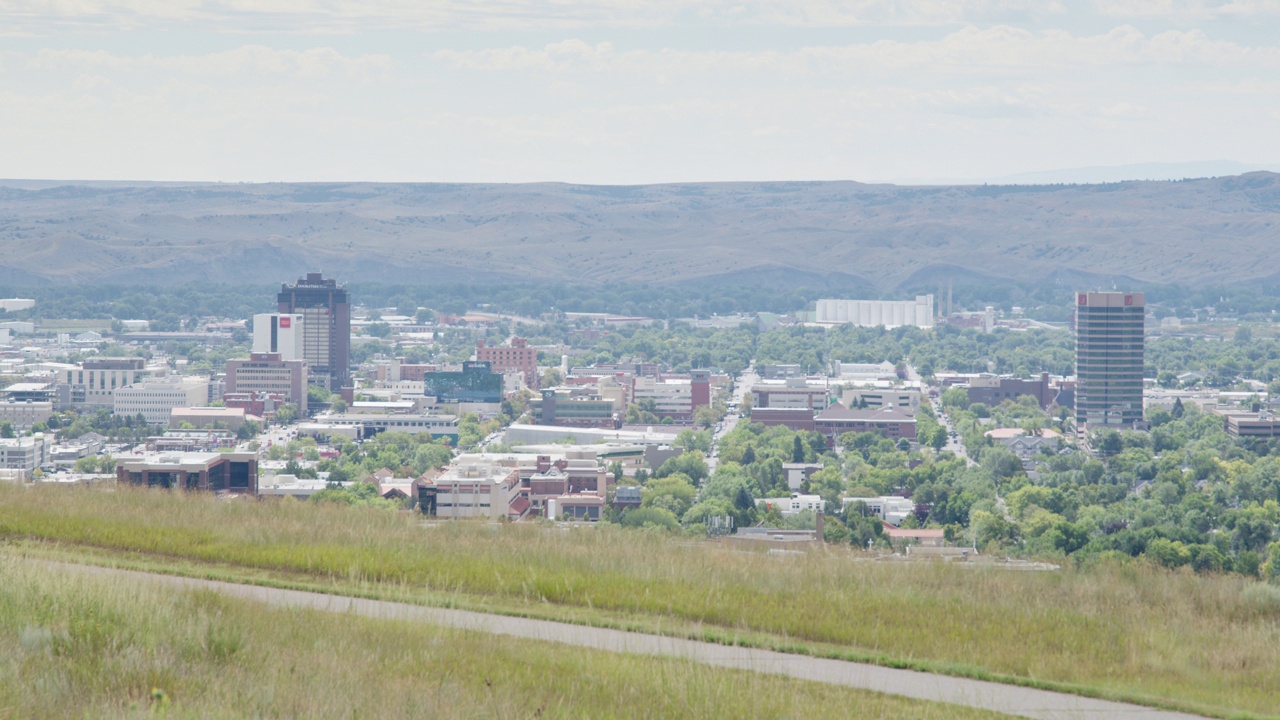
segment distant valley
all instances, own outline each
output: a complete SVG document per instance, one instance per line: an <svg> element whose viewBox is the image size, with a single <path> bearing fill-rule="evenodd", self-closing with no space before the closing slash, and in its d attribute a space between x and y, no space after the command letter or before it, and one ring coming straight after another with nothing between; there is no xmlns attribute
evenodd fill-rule
<svg viewBox="0 0 1280 720"><path fill-rule="evenodd" d="M1166 283L1199 286L1271 282L1280 275L1280 174L1257 172L1237 176L1175 182L1128 182L1098 185L900 186L836 182L755 182L633 186L337 183L327 184L170 184L0 182L0 284L180 284L188 282L268 283L318 268L343 280L412 283L739 283L847 287L863 286L878 292L934 287L943 282Z"/></svg>

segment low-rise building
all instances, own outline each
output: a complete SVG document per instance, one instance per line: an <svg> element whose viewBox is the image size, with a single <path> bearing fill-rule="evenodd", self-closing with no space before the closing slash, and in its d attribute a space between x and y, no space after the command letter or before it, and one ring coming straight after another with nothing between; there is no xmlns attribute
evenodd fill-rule
<svg viewBox="0 0 1280 720"><path fill-rule="evenodd" d="M784 384L758 384L752 387L752 407L762 409L807 409L813 411L820 411L828 407L830 399L830 390L823 386L815 387L809 386L803 378L786 380Z"/></svg>
<svg viewBox="0 0 1280 720"><path fill-rule="evenodd" d="M711 391L711 371L703 369L694 369L687 378L667 376L662 378L648 377L636 377L633 382L631 394L632 402L645 406L652 404L652 412L660 418L669 417L678 422L690 422L698 408L710 405Z"/></svg>
<svg viewBox="0 0 1280 720"><path fill-rule="evenodd" d="M14 438L0 438L0 469L12 470L21 472L24 478L29 478L34 470L45 464L46 460L46 449L45 438L41 433L33 436Z"/></svg>
<svg viewBox="0 0 1280 720"><path fill-rule="evenodd" d="M1267 439L1280 437L1280 415L1265 410L1254 413L1224 413L1224 426L1227 433L1234 438L1256 438Z"/></svg>
<svg viewBox="0 0 1280 720"><path fill-rule="evenodd" d="M807 409L752 408L749 421L767 426L783 426L795 431L811 431L815 430L814 411Z"/></svg>
<svg viewBox="0 0 1280 720"><path fill-rule="evenodd" d="M231 431L223 429L205 429L203 430L169 430L161 435L148 438L147 449L153 452L214 452L223 448L233 448L237 443L236 435Z"/></svg>
<svg viewBox="0 0 1280 720"><path fill-rule="evenodd" d="M1024 460L1040 453L1042 448L1056 452L1060 449L1063 438L1062 434L1050 428L1043 428L1033 435L1021 428L996 428L983 434L1001 444Z"/></svg>
<svg viewBox="0 0 1280 720"><path fill-rule="evenodd" d="M163 452L117 459L117 481L139 486L235 493L257 493L257 453Z"/></svg>
<svg viewBox="0 0 1280 720"><path fill-rule="evenodd" d="M494 371L488 362L470 361L463 363L461 371L440 371L423 373L424 396L434 398L434 404L498 404L503 400L504 380L502 373Z"/></svg>
<svg viewBox="0 0 1280 720"><path fill-rule="evenodd" d="M968 397L970 403L983 403L990 406L996 406L1007 400L1016 401L1018 397L1025 395L1033 397L1042 409L1048 408L1054 401L1057 393L1052 389L1049 373L1041 373L1039 378L1031 380L1009 377L989 375L980 375L969 380Z"/></svg>
<svg viewBox="0 0 1280 720"><path fill-rule="evenodd" d="M441 518L482 518L496 521L509 518L514 512L518 518L528 506L520 509L516 501L520 498L521 484L517 468L486 462L459 462L451 466L432 480L422 481L418 484L418 499L421 512Z"/></svg>
<svg viewBox="0 0 1280 720"><path fill-rule="evenodd" d="M916 440L916 420L913 414L900 408L890 406L864 410L849 410L839 403L835 403L814 418L814 430L825 435L833 442L843 434L851 432L855 433L870 432L881 434L890 439L906 439L912 441Z"/></svg>
<svg viewBox="0 0 1280 720"><path fill-rule="evenodd" d="M298 408L299 413L305 415L308 410L308 396L309 370L307 361L285 359L278 353L252 353L248 359L234 359L226 361L226 395L239 395L247 392L250 396L283 397Z"/></svg>
<svg viewBox="0 0 1280 720"><path fill-rule="evenodd" d="M945 547L945 531L941 529L903 529L885 522L884 531L891 543L924 547Z"/></svg>
<svg viewBox="0 0 1280 720"><path fill-rule="evenodd" d="M899 526L909 516L915 513L916 503L912 499L896 496L882 496L880 497L847 497L842 499L842 508L845 513L850 512L851 506L856 507L860 504L867 515L874 515L885 523L895 527Z"/></svg>
<svg viewBox="0 0 1280 720"><path fill-rule="evenodd" d="M48 401L0 401L0 423L6 422L10 423L16 428L22 430L28 430L38 423L46 423L53 414L53 403Z"/></svg>
<svg viewBox="0 0 1280 720"><path fill-rule="evenodd" d="M169 427L178 427L184 424L188 424L195 428L220 428L228 430L234 433L250 418L243 409L224 407L179 407L172 409L168 423Z"/></svg>
<svg viewBox="0 0 1280 720"><path fill-rule="evenodd" d="M528 496L531 511L551 519L568 519L594 521L600 520L610 476L600 466L596 452L576 450L566 452L564 457L554 460L548 455L538 455L534 473L527 477Z"/></svg>
<svg viewBox="0 0 1280 720"><path fill-rule="evenodd" d="M534 419L535 424L567 427L620 428L622 424L622 418L618 412L613 400L577 394L573 392L561 392L554 389L542 390L542 397L530 402L530 412Z"/></svg>
<svg viewBox="0 0 1280 720"><path fill-rule="evenodd" d="M888 406L897 407L913 413L921 404L922 395L920 391L913 389L882 389L850 388L843 391L840 398L842 404L848 408L858 408L875 409Z"/></svg>
<svg viewBox="0 0 1280 720"><path fill-rule="evenodd" d="M795 515L805 511L817 513L825 511L825 502L819 495L804 495L797 493L792 493L788 498L763 498L756 501L757 507L767 510L775 508L779 510L780 514L784 517Z"/></svg>
<svg viewBox="0 0 1280 720"><path fill-rule="evenodd" d="M187 408L207 404L209 381L204 377L174 377L140 382L113 390L113 405L115 414L132 416L142 414L149 425L164 425L168 423L174 408Z"/></svg>
<svg viewBox="0 0 1280 720"><path fill-rule="evenodd" d="M411 434L430 433L434 438L445 437L457 438L458 434L457 417L444 415L406 414L371 414L332 413L318 416L314 422L307 424L308 429L316 431L308 434L325 434L326 429L348 429L338 434L359 439L369 438L381 432L391 431Z"/></svg>
<svg viewBox="0 0 1280 720"><path fill-rule="evenodd" d="M804 482L816 472L824 467L822 463L783 463L782 468L788 483L789 489L794 492L800 490Z"/></svg>
<svg viewBox="0 0 1280 720"><path fill-rule="evenodd" d="M241 410L248 416L263 418L271 417L279 407L289 403L287 395L280 393L272 393L258 392L254 393L242 392L232 393L228 392L223 395L224 407Z"/></svg>
<svg viewBox="0 0 1280 720"><path fill-rule="evenodd" d="M85 359L80 366L60 371L56 382L61 386L58 399L60 408L114 408L114 396L117 389L133 385L150 376L153 371L146 366L146 360L140 357L97 357Z"/></svg>

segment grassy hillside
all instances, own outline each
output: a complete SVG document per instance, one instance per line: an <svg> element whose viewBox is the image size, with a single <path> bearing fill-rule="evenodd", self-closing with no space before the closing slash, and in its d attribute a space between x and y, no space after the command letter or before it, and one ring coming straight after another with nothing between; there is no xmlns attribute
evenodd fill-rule
<svg viewBox="0 0 1280 720"><path fill-rule="evenodd" d="M1174 182L1130 182L1100 185L908 187L840 182L727 183L636 186L409 184L128 185L0 187L0 284L28 284L55 281L173 284L196 280L229 282L276 282L321 267L352 281L497 283L519 278L544 282L706 282L879 288L930 287L941 281L1033 283L1047 278L1066 283L1141 280L1195 286L1249 282L1274 276L1280 251L1280 175L1252 173L1233 177Z"/></svg>
<svg viewBox="0 0 1280 720"><path fill-rule="evenodd" d="M531 525L499 526L465 523L426 524L408 515L294 503L257 503L125 489L114 492L0 486L0 537L29 551L137 563L147 567L423 602L668 632L730 642L746 642L1015 681L1066 685L1105 695L1198 708L1224 715L1233 711L1274 712L1280 702L1280 591L1239 578L1194 576L1136 565L1044 572L871 562L847 547L782 558L728 544L699 542L613 528L556 529Z"/></svg>
<svg viewBox="0 0 1280 720"><path fill-rule="evenodd" d="M206 591L178 593L150 586L124 586L102 578L74 577L0 555L0 672L0 718L221 717L398 718L505 718L816 717L834 706L847 716L986 719L1002 715L745 672L713 669L690 662L621 655L395 621L383 621L311 611L273 609Z"/></svg>

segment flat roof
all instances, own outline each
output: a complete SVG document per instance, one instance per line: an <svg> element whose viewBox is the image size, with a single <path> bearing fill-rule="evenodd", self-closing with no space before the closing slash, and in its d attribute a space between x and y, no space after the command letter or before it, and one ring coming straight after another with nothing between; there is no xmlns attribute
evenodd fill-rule
<svg viewBox="0 0 1280 720"><path fill-rule="evenodd" d="M216 416L234 416L241 417L246 415L245 410L241 408L198 407L176 407L171 410L171 415Z"/></svg>

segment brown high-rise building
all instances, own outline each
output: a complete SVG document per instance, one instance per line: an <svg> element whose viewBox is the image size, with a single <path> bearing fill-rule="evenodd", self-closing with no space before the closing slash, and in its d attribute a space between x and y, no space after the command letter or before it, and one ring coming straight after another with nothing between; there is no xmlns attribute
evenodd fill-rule
<svg viewBox="0 0 1280 720"><path fill-rule="evenodd" d="M280 313L303 315L303 338L302 357L308 364L310 381L335 392L350 385L350 304L347 289L332 279L324 279L321 273L309 273L294 284L284 284L278 296L278 309Z"/></svg>
<svg viewBox="0 0 1280 720"><path fill-rule="evenodd" d="M489 362L492 372L503 373L510 371L519 371L525 375L525 384L532 389L539 389L541 378L538 371L537 358L537 350L528 346L527 339L514 337L507 346L487 346L483 339L477 341L476 361Z"/></svg>

